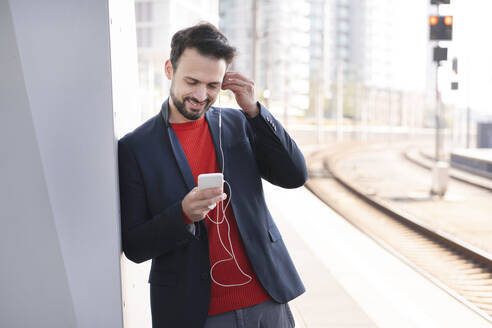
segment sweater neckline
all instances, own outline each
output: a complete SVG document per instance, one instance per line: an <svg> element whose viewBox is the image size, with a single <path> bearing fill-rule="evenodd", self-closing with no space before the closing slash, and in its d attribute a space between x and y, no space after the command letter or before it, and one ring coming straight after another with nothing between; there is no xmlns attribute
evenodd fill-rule
<svg viewBox="0 0 492 328"><path fill-rule="evenodd" d="M204 126L206 124L205 115L202 116L202 117L196 120L182 123L170 123L173 129L181 131L182 130L186 130L197 129Z"/></svg>

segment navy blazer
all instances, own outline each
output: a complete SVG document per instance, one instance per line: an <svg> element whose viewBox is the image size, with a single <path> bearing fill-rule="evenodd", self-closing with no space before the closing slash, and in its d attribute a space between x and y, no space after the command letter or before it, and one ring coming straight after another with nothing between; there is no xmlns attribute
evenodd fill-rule
<svg viewBox="0 0 492 328"><path fill-rule="evenodd" d="M127 258L137 263L153 259L149 279L153 327L203 327L208 311L210 299L210 268L206 226L203 220L195 223L195 234L190 233L186 226L182 211L181 202L185 195L196 185L184 152L176 135L168 121L169 114L168 99L162 106L161 112L119 140L118 145L122 240L123 250ZM257 277L272 299L280 303L288 302L303 293L305 289L285 246L265 202L261 177L280 187L295 188L303 185L307 179L307 172L303 155L281 125L264 106L259 103L261 113L251 120L242 110L211 107L205 114L213 140L219 164L222 169L222 160L219 145L219 114L222 122L222 147L224 155L224 179L228 181L232 190L231 205L245 249Z"/></svg>

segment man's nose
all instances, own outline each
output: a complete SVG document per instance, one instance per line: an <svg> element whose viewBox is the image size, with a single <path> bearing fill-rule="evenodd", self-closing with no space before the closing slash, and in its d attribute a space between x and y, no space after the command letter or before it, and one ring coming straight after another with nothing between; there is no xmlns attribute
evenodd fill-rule
<svg viewBox="0 0 492 328"><path fill-rule="evenodd" d="M205 86L197 86L194 91L193 93L193 97L195 97L198 101L202 102L206 100L207 98L207 91Z"/></svg>

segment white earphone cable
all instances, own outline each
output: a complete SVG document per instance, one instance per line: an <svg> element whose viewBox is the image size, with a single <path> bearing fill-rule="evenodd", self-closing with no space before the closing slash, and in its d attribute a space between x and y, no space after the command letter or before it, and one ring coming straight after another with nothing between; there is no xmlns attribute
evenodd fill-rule
<svg viewBox="0 0 492 328"><path fill-rule="evenodd" d="M252 281L252 277L243 271L238 262L234 252L230 235L230 225L227 219L226 215L226 211L231 201L232 197L232 189L229 183L225 179L224 182L229 188L229 197L224 208L224 201L220 201L220 206L217 207L216 214L216 221L212 220L208 214L206 216L210 221L216 225L217 229L217 233L219 237L220 242L225 251L229 254L230 258L224 259L218 261L213 264L210 270L210 276L214 283L223 287L229 287L242 286L247 284ZM246 277L248 277L248 281L238 284L222 284L216 281L213 276L213 270L218 263L234 260L235 263L240 272ZM223 150L222 147L221 126L222 128L221 115L221 107L219 110L219 146L221 154L222 160L222 174L224 174L225 163ZM228 240L231 251L228 250L223 241L220 233L219 226L225 221L227 225L227 230ZM222 219L219 223L219 209L223 210L222 211Z"/></svg>

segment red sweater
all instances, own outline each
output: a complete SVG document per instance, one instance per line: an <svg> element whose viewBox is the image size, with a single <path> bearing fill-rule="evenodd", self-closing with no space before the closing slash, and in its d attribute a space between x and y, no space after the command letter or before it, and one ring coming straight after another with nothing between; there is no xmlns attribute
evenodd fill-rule
<svg viewBox="0 0 492 328"><path fill-rule="evenodd" d="M226 287L220 286L211 280L211 300L208 315L213 315L258 304L271 298L261 285L252 268L239 233L231 204L230 203L225 213L230 226L230 239L238 264L245 273L253 278L250 282L242 286ZM220 173L217 157L207 121L203 117L196 121L177 124L171 124L182 146L196 182L199 174L206 173ZM249 281L248 277L243 275L236 265L233 259L219 263L215 266L212 273L214 280L224 285L239 284ZM210 268L218 261L230 258L220 242L216 224L205 218L208 234L208 240L210 256ZM224 244L231 253L227 224L224 220L219 226L220 235ZM212 220L217 221L217 210L221 207L219 203L208 215ZM231 185L233 198L242 191L234 189L234 185ZM219 222L222 221L222 211L220 210Z"/></svg>

